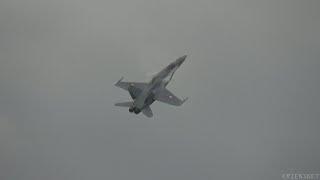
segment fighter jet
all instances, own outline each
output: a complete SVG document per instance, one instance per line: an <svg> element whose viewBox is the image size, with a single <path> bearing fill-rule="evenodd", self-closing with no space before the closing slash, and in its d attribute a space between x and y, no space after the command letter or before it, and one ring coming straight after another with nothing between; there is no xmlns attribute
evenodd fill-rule
<svg viewBox="0 0 320 180"><path fill-rule="evenodd" d="M153 117L153 113L150 106L154 101L159 101L170 105L177 106L181 106L188 98L182 100L169 91L166 87L171 80L173 76L176 71L182 64L188 56L184 55L173 62L166 67L155 75L153 77L150 82L123 82L123 76L119 81L115 83L115 86L123 89L129 92L130 95L133 100L128 102L115 103L115 106L126 107L130 108L128 112L138 114L141 112L148 117Z"/></svg>

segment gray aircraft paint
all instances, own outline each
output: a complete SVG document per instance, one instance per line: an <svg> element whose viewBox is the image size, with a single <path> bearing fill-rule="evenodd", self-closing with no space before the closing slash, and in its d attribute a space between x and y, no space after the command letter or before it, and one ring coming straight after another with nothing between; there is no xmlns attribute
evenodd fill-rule
<svg viewBox="0 0 320 180"><path fill-rule="evenodd" d="M320 110L320 0L0 0L0 180L282 180L282 172L299 170L318 174L320 166ZM112 104L131 98L127 92L114 86L115 81L122 76L131 81L147 81L151 79L147 74L157 72L183 54L189 55L167 87L179 97L190 96L189 100L181 107L175 108L162 103L153 103L154 118L150 119L142 115L136 116Z"/></svg>
<svg viewBox="0 0 320 180"><path fill-rule="evenodd" d="M146 83L124 82L122 82L122 77L115 85L128 91L131 95L133 99L133 102L120 103L116 103L115 106L129 107L129 112L134 112L138 114L142 111L147 117L152 117L152 112L149 106L156 100L159 95L160 97L162 92L169 91L165 88L171 80L172 80L173 76L176 71L182 64L185 60L187 56L185 55L171 63L152 78L150 82ZM162 102L167 102L173 100L173 98L181 103L178 104L181 105L188 99L181 100L172 95L169 95L166 100L162 99ZM137 92L140 91L138 95L137 94L136 98L133 92L135 88Z"/></svg>

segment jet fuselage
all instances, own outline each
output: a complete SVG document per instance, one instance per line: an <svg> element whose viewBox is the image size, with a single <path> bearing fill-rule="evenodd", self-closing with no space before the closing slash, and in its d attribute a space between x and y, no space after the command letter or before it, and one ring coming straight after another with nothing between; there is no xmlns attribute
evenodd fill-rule
<svg viewBox="0 0 320 180"><path fill-rule="evenodd" d="M170 64L154 76L147 86L136 99L134 99L132 107L131 106L129 110L130 112L134 112L137 114L141 112L141 110L147 106L149 106L155 101L154 97L157 92L166 87L171 80L175 72L181 65L185 60L187 56L186 55L177 59L177 60Z"/></svg>

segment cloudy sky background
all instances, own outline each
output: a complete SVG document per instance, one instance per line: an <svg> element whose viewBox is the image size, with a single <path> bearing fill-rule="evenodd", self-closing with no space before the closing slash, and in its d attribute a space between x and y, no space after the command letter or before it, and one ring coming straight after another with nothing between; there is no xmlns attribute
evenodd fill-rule
<svg viewBox="0 0 320 180"><path fill-rule="evenodd" d="M75 180L100 179L129 180L172 179L177 180L212 179L281 179L281 172L291 168L307 172L320 172L320 110L320 59L320 0L215 0L161 0L103 0L1 0L0 5L0 180L53 180L62 179ZM112 85L122 76L129 81L148 81L148 75L158 71L172 61L186 53L188 58L178 71L168 88L181 97L190 97L186 104L177 108L158 103L152 105L155 116L151 119L131 114L124 108L114 107L113 103L130 99L128 93Z"/></svg>

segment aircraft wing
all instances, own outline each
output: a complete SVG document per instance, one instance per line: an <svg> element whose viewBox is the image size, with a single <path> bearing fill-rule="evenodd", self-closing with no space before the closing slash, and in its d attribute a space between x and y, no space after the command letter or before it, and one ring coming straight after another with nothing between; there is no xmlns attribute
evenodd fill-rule
<svg viewBox="0 0 320 180"><path fill-rule="evenodd" d="M148 84L147 83L139 82L122 82L122 78L123 79L122 77L115 85L115 86L123 89L129 92L132 98L135 99L143 90L144 89L146 88Z"/></svg>
<svg viewBox="0 0 320 180"><path fill-rule="evenodd" d="M169 91L169 90L165 88L156 93L155 98L155 100L171 105L177 106L181 106L188 98L186 98L183 100L182 100L174 95L174 94Z"/></svg>

